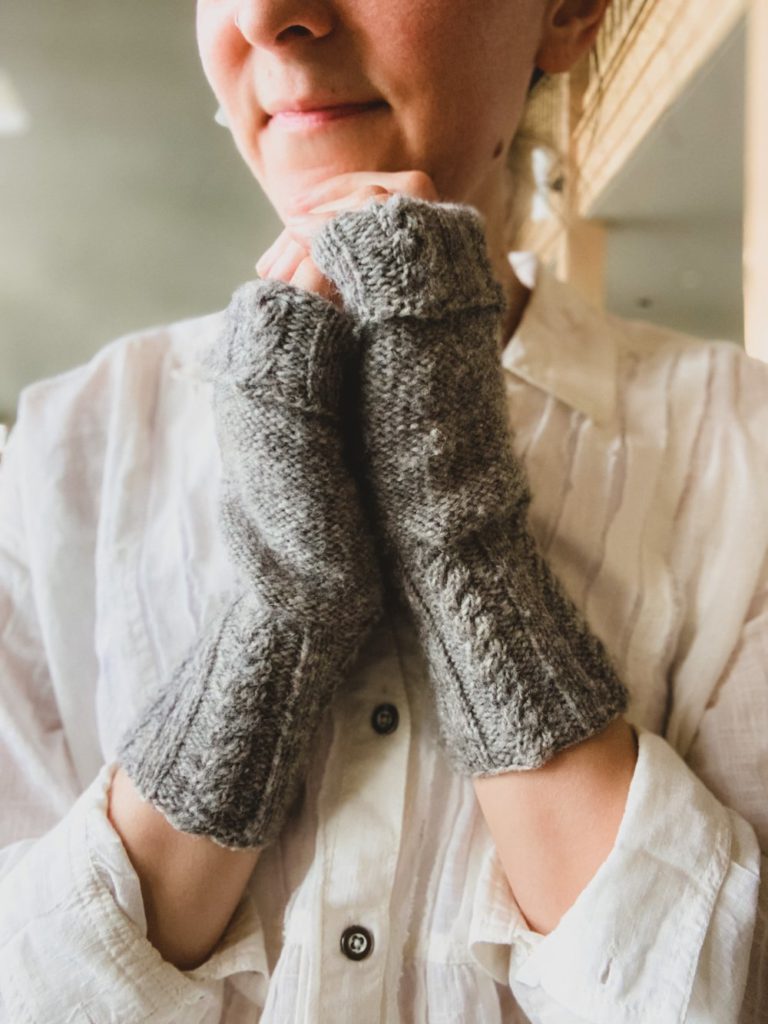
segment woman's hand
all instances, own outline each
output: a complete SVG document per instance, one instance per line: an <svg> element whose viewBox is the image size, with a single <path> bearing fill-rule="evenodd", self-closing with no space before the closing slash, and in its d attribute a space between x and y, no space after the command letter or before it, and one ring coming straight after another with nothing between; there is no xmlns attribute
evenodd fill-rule
<svg viewBox="0 0 768 1024"><path fill-rule="evenodd" d="M274 243L262 256L254 267L260 277L282 281L315 293L341 307L342 303L338 290L317 268L310 254L312 239L326 222L342 211L360 209L372 198L382 203L397 192L427 200L438 201L437 191L430 176L421 171L390 172L353 172L331 177L296 199L293 206L294 213L287 219L286 227Z"/></svg>

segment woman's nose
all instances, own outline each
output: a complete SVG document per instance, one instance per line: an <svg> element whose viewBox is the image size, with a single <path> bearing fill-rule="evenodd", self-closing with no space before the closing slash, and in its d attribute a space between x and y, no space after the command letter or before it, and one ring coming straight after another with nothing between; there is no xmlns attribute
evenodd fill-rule
<svg viewBox="0 0 768 1024"><path fill-rule="evenodd" d="M302 39L319 39L331 33L334 23L332 5L326 0L242 0L235 8L235 23L245 39L254 47L272 48L285 46Z"/></svg>

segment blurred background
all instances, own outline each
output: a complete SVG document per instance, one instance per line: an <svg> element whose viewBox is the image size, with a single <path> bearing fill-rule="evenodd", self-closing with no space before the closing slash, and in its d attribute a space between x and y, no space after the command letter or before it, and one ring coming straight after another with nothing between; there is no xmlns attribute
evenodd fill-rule
<svg viewBox="0 0 768 1024"><path fill-rule="evenodd" d="M4 0L0 20L0 423L12 424L21 387L79 364L121 333L223 309L236 285L254 275L253 263L281 231L280 224L235 149L228 132L212 120L217 107L199 64L194 32L194 6L187 0L129 4L108 0L70 0L60 4ZM755 56L750 47L757 16L745 0L616 0L591 60L549 92L545 117L565 154L565 165L538 160L538 190L523 243L602 306L625 316L651 319L706 338L745 344L749 290L744 279L745 225L754 220L754 143L750 143L749 91L756 88Z"/></svg>
<svg viewBox="0 0 768 1024"><path fill-rule="evenodd" d="M126 3L115 0L67 0L66 4L33 0L7 0L0 7L0 73L5 73L27 118L19 134L0 133L0 419L11 421L21 386L86 361L100 346L128 331L223 309L236 285L254 275L253 264L282 228L235 148L228 132L212 120L217 106L200 66L194 32L194 4L187 0L165 0L161 3Z"/></svg>

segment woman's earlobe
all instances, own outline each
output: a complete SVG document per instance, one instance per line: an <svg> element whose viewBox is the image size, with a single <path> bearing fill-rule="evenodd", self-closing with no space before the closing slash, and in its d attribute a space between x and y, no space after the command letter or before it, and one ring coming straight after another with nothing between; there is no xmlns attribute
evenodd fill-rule
<svg viewBox="0 0 768 1024"><path fill-rule="evenodd" d="M565 0L553 6L546 21L538 52L535 57L536 67L546 74L555 74L569 71L593 46L605 16L610 0Z"/></svg>

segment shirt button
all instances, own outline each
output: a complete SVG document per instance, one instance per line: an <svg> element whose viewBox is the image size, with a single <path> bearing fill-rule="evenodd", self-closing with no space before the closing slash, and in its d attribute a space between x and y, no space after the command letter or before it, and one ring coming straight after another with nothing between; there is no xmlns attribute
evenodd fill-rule
<svg viewBox="0 0 768 1024"><path fill-rule="evenodd" d="M372 715L371 721L374 730L378 733L384 735L391 733L397 729L399 721L399 714L397 708L393 704L385 703L376 707Z"/></svg>
<svg viewBox="0 0 768 1024"><path fill-rule="evenodd" d="M373 936L369 930L359 925L354 925L345 929L341 936L340 944L342 952L351 960L361 960L369 956L373 948Z"/></svg>

